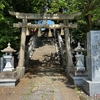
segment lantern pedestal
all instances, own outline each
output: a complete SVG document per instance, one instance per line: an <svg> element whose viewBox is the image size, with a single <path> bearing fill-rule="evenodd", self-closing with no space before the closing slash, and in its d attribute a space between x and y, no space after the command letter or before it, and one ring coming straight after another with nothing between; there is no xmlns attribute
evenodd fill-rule
<svg viewBox="0 0 100 100"><path fill-rule="evenodd" d="M17 71L6 71L1 73L0 74L0 86L16 86L16 85L19 81L19 76L17 75Z"/></svg>
<svg viewBox="0 0 100 100"><path fill-rule="evenodd" d="M14 69L14 68L11 63L12 56L4 56L4 57L6 60L6 64L4 69L2 70L5 71L13 71Z"/></svg>

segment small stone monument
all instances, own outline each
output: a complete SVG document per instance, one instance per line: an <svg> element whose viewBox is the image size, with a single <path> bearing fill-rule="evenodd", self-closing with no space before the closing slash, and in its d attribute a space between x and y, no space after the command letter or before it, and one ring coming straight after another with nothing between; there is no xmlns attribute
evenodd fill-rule
<svg viewBox="0 0 100 100"><path fill-rule="evenodd" d="M91 31L87 33L87 65L88 75L88 79L83 79L83 84L82 86L84 91L90 96L94 96L97 95L95 96L99 95L100 97L100 88L99 90L100 86L100 31Z"/></svg>
<svg viewBox="0 0 100 100"><path fill-rule="evenodd" d="M14 66L13 65L15 64L12 64L12 58L13 60L12 52L13 52L17 51L15 50L10 47L10 43L8 43L8 47L0 51L5 53L3 56L4 59L6 60L4 70L3 68L3 72L0 73L0 86L15 86L17 83L19 79L18 74L17 76L17 72L18 71L14 70Z"/></svg>

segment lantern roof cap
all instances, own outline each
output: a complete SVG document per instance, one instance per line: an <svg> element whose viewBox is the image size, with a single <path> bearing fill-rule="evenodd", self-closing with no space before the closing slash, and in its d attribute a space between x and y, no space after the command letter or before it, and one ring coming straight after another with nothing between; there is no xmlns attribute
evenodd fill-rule
<svg viewBox="0 0 100 100"><path fill-rule="evenodd" d="M11 45L12 44L8 43L8 47L3 49L3 50L0 51L2 52L9 53L16 52L16 49L15 51L12 47L11 49Z"/></svg>
<svg viewBox="0 0 100 100"><path fill-rule="evenodd" d="M74 51L79 52L84 51L84 48L81 47L79 42L78 41L78 45L74 50Z"/></svg>

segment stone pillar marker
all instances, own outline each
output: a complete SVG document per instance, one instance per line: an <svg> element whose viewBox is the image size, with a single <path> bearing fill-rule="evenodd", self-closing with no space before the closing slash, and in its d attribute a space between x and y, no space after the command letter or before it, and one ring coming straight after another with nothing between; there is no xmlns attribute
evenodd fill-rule
<svg viewBox="0 0 100 100"><path fill-rule="evenodd" d="M100 88L99 90L100 86L100 31L93 31L95 30L88 32L87 35L87 63L88 61L87 65L88 75L88 79L84 79L83 81L83 85L82 86L84 91L90 96L100 95Z"/></svg>
<svg viewBox="0 0 100 100"><path fill-rule="evenodd" d="M92 31L88 33L87 36L87 53L88 61L88 65L87 68L88 66L89 75L89 79L92 81L98 81L96 82L100 81L100 31Z"/></svg>

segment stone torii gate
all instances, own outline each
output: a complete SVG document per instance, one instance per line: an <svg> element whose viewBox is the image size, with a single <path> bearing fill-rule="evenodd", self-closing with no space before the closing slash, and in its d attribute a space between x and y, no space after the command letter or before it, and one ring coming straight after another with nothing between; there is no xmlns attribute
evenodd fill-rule
<svg viewBox="0 0 100 100"><path fill-rule="evenodd" d="M23 78L24 76L25 69L24 64L25 48L26 34L27 28L47 28L52 29L63 28L61 27L65 28L65 41L66 47L67 59L68 57L67 61L67 65L68 67L72 67L73 66L71 52L68 51L72 51L70 49L70 45L69 32L69 28L76 28L77 26L77 24L71 24L71 26L68 22L68 20L72 20L76 17L80 15L82 13L72 14L38 14L26 13L22 13L9 11L9 13L13 16L14 16L18 19L22 19L22 23L14 23L13 26L14 27L22 28L21 34L21 38L20 49L19 60L17 68L18 76L19 74L20 78ZM28 23L28 20L62 20L65 22L62 24L46 25L41 25Z"/></svg>

